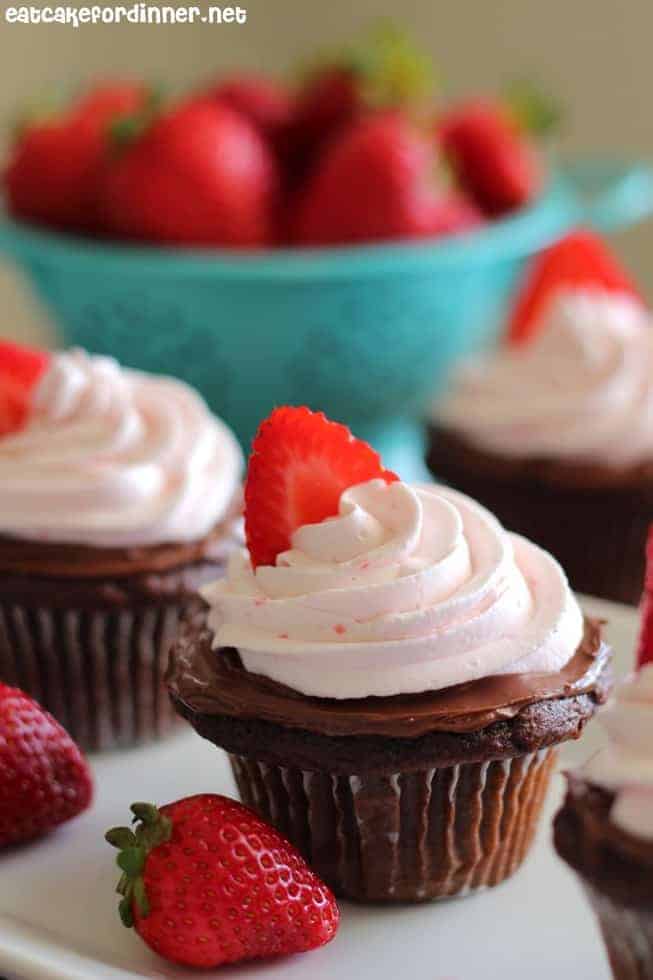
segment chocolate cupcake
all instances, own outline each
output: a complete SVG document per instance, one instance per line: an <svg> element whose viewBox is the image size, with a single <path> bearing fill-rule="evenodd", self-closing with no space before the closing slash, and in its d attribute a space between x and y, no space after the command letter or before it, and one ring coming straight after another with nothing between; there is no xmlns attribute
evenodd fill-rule
<svg viewBox="0 0 653 980"><path fill-rule="evenodd" d="M611 739L607 747L601 751L580 771L569 775L566 801L555 820L555 843L558 853L579 875L588 898L598 917L613 971L616 980L653 980L653 665L647 665L620 687L614 700L601 715Z"/></svg>
<svg viewBox="0 0 653 980"><path fill-rule="evenodd" d="M649 534L642 628L637 659L637 671L619 685L612 700L600 714L608 736L607 744L580 770L567 774L568 788L565 802L555 819L554 838L557 852L579 875L587 896L599 919L615 980L653 980L653 527Z"/></svg>
<svg viewBox="0 0 653 980"><path fill-rule="evenodd" d="M561 562L574 590L632 604L639 601L643 571L643 542L653 514L653 333L643 305L618 271L600 243L588 235L574 235L540 259L517 303L511 331L512 342L497 352L463 368L454 379L449 392L434 409L430 432L429 466L436 478L478 498L509 528L541 544Z"/></svg>
<svg viewBox="0 0 653 980"><path fill-rule="evenodd" d="M0 681L20 687L40 701L86 749L125 746L164 734L175 721L163 681L169 648L181 617L202 605L196 589L223 572L229 551L237 544L240 508L241 453L234 437L222 422L212 416L198 395L180 382L121 369L114 361L77 351L56 354L43 365L42 376L20 390L20 412L0 436ZM8 390L17 397L4 362L28 363L32 353L4 343L0 348L0 402Z"/></svg>
<svg viewBox="0 0 653 980"><path fill-rule="evenodd" d="M168 681L174 704L200 734L229 753L241 797L292 840L336 893L361 901L415 901L466 894L502 881L520 865L530 846L560 742L578 737L609 689L609 651L601 639L600 623L585 621L558 564L538 547L507 533L485 509L453 490L405 485L370 459L371 450L341 427L306 409L278 409L262 427L254 444L245 493L248 549L233 553L225 579L202 589L210 611L186 622L172 652Z"/></svg>

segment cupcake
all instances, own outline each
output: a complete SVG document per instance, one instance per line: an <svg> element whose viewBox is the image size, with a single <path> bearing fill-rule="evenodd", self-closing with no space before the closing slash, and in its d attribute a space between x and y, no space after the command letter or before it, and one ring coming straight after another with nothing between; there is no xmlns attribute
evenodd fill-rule
<svg viewBox="0 0 653 980"><path fill-rule="evenodd" d="M3 342L0 346L0 681L23 689L50 711L85 749L123 746L163 734L175 720L163 682L169 648L181 615L201 604L197 587L223 572L228 552L235 545L241 504L241 452L233 435L193 391L179 381L124 370L113 360L76 351L48 355Z"/></svg>
<svg viewBox="0 0 653 980"><path fill-rule="evenodd" d="M610 652L601 639L601 623L584 619L557 562L527 540L508 534L488 511L461 493L431 485L409 486L383 468L376 453L341 426L306 408L278 408L262 426L254 442L245 489L246 548L232 553L225 578L202 589L209 610L186 621L171 653L168 681L173 703L199 734L228 752L242 800L288 836L336 893L360 901L413 901L462 895L499 883L516 870L529 849L560 742L579 736L608 691Z"/></svg>
<svg viewBox="0 0 653 980"><path fill-rule="evenodd" d="M608 735L608 743L581 770L569 774L566 800L555 821L555 845L559 854L579 876L588 898L598 917L613 971L616 980L653 980L653 598L647 596L637 672L624 681L600 716Z"/></svg>
<svg viewBox="0 0 653 980"><path fill-rule="evenodd" d="M560 560L575 590L636 605L639 599L643 570L643 545L648 524L653 518L653 329L641 300L603 244L591 234L578 231L537 259L513 312L508 343L497 352L465 366L455 377L448 393L434 409L428 463L435 477L473 496L490 508L507 527L534 540Z"/></svg>

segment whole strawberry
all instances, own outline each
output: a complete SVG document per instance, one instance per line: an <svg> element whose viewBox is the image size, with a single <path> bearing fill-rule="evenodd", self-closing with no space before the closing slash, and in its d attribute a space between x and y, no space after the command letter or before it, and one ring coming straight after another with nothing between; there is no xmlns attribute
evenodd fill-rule
<svg viewBox="0 0 653 980"><path fill-rule="evenodd" d="M352 124L371 112L417 105L431 92L433 85L433 69L430 59L414 43L410 36L391 22L383 21L361 35L343 49L328 52L306 70L281 145L289 186L296 186L313 168L332 140Z"/></svg>
<svg viewBox="0 0 653 980"><path fill-rule="evenodd" d="M185 103L161 115L128 145L123 147L107 172L101 196L102 211L106 229L117 237L163 244L238 247L264 246L272 239L278 184L277 166L271 152L261 136L247 119L226 106L200 99Z"/></svg>
<svg viewBox="0 0 653 980"><path fill-rule="evenodd" d="M525 205L536 195L542 184L542 168L534 146L527 134L522 131L502 103L478 99L453 109L441 119L438 125L439 140L444 153L449 160L462 189L488 216L495 217Z"/></svg>
<svg viewBox="0 0 653 980"><path fill-rule="evenodd" d="M132 804L134 829L114 828L106 833L107 842L121 850L116 862L123 873L118 885L121 919L126 926L134 927L144 941L158 954L171 961L197 967L213 967L226 963L305 951L329 943L338 928L339 912L331 892L313 873L296 850L279 833L238 802L219 795L201 793L158 808L145 802Z"/></svg>
<svg viewBox="0 0 653 980"><path fill-rule="evenodd" d="M0 684L0 847L26 842L44 834L84 811L90 804L92 796L92 780L88 765L78 748L64 729L32 699L18 689Z"/></svg>
<svg viewBox="0 0 653 980"><path fill-rule="evenodd" d="M137 110L149 97L147 87L136 82L96 85L65 110L24 124L15 140L4 176L9 211L16 217L65 231L86 232L97 231L96 203L99 183L108 149L108 133L112 122L121 115Z"/></svg>
<svg viewBox="0 0 653 980"><path fill-rule="evenodd" d="M291 234L295 243L303 245L328 245L426 237L452 230L447 196L436 183L437 158L431 142L409 119L397 111L368 117L350 127L327 150L299 199L291 223ZM464 221L467 227L469 212L465 212Z"/></svg>
<svg viewBox="0 0 653 980"><path fill-rule="evenodd" d="M274 145L282 128L288 124L292 114L293 102L289 93L281 84L265 76L243 74L231 76L204 90L204 95L218 103L225 105L247 118L263 136Z"/></svg>

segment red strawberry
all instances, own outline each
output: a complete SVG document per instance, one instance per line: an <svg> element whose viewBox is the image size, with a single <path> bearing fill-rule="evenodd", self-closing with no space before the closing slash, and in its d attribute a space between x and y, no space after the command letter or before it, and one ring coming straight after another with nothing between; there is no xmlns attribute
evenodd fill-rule
<svg viewBox="0 0 653 980"><path fill-rule="evenodd" d="M246 117L264 137L274 140L281 128L289 122L293 105L290 95L282 85L264 76L252 75L238 75L223 80L203 93L207 97L230 108Z"/></svg>
<svg viewBox="0 0 653 980"><path fill-rule="evenodd" d="M93 121L99 129L103 127L117 117L137 112L147 103L152 100L156 100L156 94L151 87L141 82L114 80L115 81L98 82L84 93L82 97L74 106L74 115Z"/></svg>
<svg viewBox="0 0 653 980"><path fill-rule="evenodd" d="M107 173L102 194L103 211L108 229L119 237L161 243L209 246L256 247L270 242L277 187L276 164L262 138L248 121L230 109L203 99L185 103L159 117L123 153Z"/></svg>
<svg viewBox="0 0 653 980"><path fill-rule="evenodd" d="M592 232L580 229L570 233L534 259L516 300L510 320L508 336L510 343L521 344L531 338L541 314L555 293L562 288L580 289L585 288L626 295L644 305L636 286L600 237Z"/></svg>
<svg viewBox="0 0 653 980"><path fill-rule="evenodd" d="M513 121L503 105L488 101L476 100L453 109L440 120L438 127L439 140L443 150L450 162L463 190L490 216L498 216L526 204L538 191L542 182L542 171L534 146Z"/></svg>
<svg viewBox="0 0 653 980"><path fill-rule="evenodd" d="M420 131L400 113L395 112L369 117L351 127L332 144L301 195L291 222L291 236L296 243L304 245L326 245L425 237L438 234L441 229L442 194L435 185L436 156L433 147Z"/></svg>
<svg viewBox="0 0 653 980"><path fill-rule="evenodd" d="M418 102L433 88L433 73L431 61L415 45L410 37L391 23L383 22L342 50L333 52L306 73L306 81L297 98L295 110L287 128L282 149L287 168L290 173L290 183L293 187L310 172L330 142L351 124L370 112L395 108Z"/></svg>
<svg viewBox="0 0 653 980"><path fill-rule="evenodd" d="M18 431L25 423L29 410L31 391L49 363L49 356L46 352L7 341L0 340L0 437Z"/></svg>
<svg viewBox="0 0 653 980"><path fill-rule="evenodd" d="M640 611L641 624L637 655L637 667L639 668L653 661L653 524L649 529L646 546L646 565L645 582Z"/></svg>
<svg viewBox="0 0 653 980"><path fill-rule="evenodd" d="M346 426L329 420L322 412L313 412L306 407L286 407L276 408L261 425L253 442L245 488L245 528L247 544L253 566L274 564L277 555L290 548L292 533L302 525L319 522L337 514L341 493L349 487L376 478L382 478L388 483L398 479L395 474L383 468L379 455L365 442L354 437Z"/></svg>
<svg viewBox="0 0 653 980"><path fill-rule="evenodd" d="M0 837L0 847L24 842L42 835L82 812L90 805L92 794L92 780L88 765L78 748L64 729L33 700L20 690L0 684Z"/></svg>
<svg viewBox="0 0 653 980"><path fill-rule="evenodd" d="M141 802L131 807L137 825L134 831L124 827L108 831L106 841L121 850L116 862L123 872L119 885L121 918L128 927L134 926L145 943L167 960L197 967L215 967L221 964L306 951L323 945L335 937L340 913L330 890L316 877L293 846L242 804L219 795L202 793L158 808Z"/></svg>
<svg viewBox="0 0 653 980"><path fill-rule="evenodd" d="M9 210L17 217L63 230L84 232L95 231L97 227L96 204L98 185L106 154L108 129L112 120L124 112L133 111L145 98L146 89L141 85L98 86L66 112L28 125L22 129L13 148L4 176Z"/></svg>

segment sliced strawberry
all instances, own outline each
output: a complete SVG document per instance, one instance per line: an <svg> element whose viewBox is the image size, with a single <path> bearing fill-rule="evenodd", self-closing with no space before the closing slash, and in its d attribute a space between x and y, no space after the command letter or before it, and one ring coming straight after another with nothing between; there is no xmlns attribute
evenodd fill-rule
<svg viewBox="0 0 653 980"><path fill-rule="evenodd" d="M317 523L337 514L341 493L349 487L376 478L382 478L389 483L399 479L394 473L383 468L379 455L365 442L355 438L346 426L329 420L322 412L313 412L306 407L285 407L276 408L261 425L253 443L245 488L245 527L247 543L253 567L274 564L277 555L291 547L291 537L294 531L305 524Z"/></svg>
<svg viewBox="0 0 653 980"><path fill-rule="evenodd" d="M562 288L583 289L595 289L610 293L625 294L643 305L644 301L634 283L602 239L590 231L579 229L567 235L533 261L514 306L509 325L508 338L510 343L521 344L532 337L541 313L554 294Z"/></svg>
<svg viewBox="0 0 653 980"><path fill-rule="evenodd" d="M50 354L46 351L5 340L0 340L0 378L8 376L23 386L30 388L34 385L48 366L50 359Z"/></svg>
<svg viewBox="0 0 653 980"><path fill-rule="evenodd" d="M639 668L653 661L653 524L649 529L646 547L646 564L645 583L640 612L641 621L640 632L637 654L637 667Z"/></svg>
<svg viewBox="0 0 653 980"><path fill-rule="evenodd" d="M0 377L0 437L19 431L25 424L29 410L29 394L24 387L9 377Z"/></svg>
<svg viewBox="0 0 653 980"><path fill-rule="evenodd" d="M6 341L0 341L0 437L17 431L25 424L29 410L31 391L49 363L50 356L47 352Z"/></svg>

